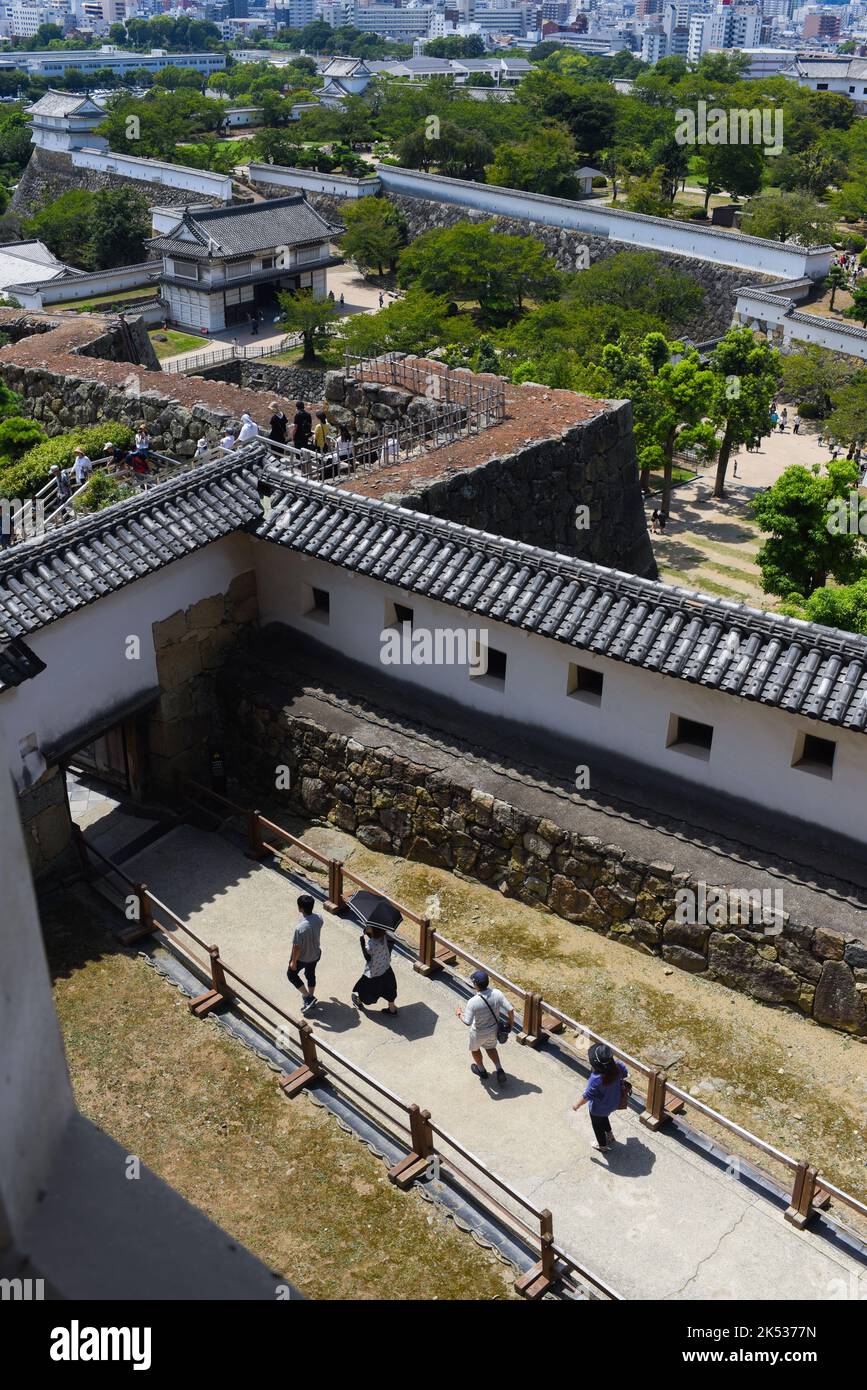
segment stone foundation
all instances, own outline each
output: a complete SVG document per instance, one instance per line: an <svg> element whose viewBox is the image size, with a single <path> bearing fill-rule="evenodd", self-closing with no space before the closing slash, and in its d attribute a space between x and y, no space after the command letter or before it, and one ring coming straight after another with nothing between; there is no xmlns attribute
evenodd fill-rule
<svg viewBox="0 0 867 1390"><path fill-rule="evenodd" d="M15 191L9 211L22 218L33 215L55 201L66 192L83 189L93 192L108 188L129 188L142 194L147 200L149 206L156 201L161 205L182 207L190 204L222 206L219 201L203 194L194 194L187 190L130 178L120 174L74 167L69 156L61 151L50 151L40 148L35 148Z"/></svg>
<svg viewBox="0 0 867 1390"><path fill-rule="evenodd" d="M570 831L425 766L330 731L310 719L293 717L277 689L268 696L239 691L237 678L218 681L219 697L233 742L234 760L254 789L273 785L274 766L283 763L291 769L294 805L308 817L335 825L375 851L396 854L472 877L535 908L546 908L567 920L770 1004L796 1009L819 1023L863 1037L867 1034L867 948L851 937L787 917L779 935L770 935L759 925L712 927L675 922L675 891L699 885L671 864L638 862L617 846Z"/></svg>
<svg viewBox="0 0 867 1390"><path fill-rule="evenodd" d="M49 767L34 785L19 795L18 804L33 877L38 877L54 867L70 850L72 835L72 825L66 791L64 772L59 766Z"/></svg>
<svg viewBox="0 0 867 1390"><path fill-rule="evenodd" d="M260 392L271 392L275 396L291 403L298 399L319 402L325 392L326 372L313 368L291 367L253 359L237 359L193 374L205 380L226 382Z"/></svg>
<svg viewBox="0 0 867 1390"><path fill-rule="evenodd" d="M255 572L251 570L234 577L226 594L214 594L152 626L161 696L148 724L149 782L153 791L172 792L175 773L202 773L206 765L209 743L222 740L214 682L217 671L248 628L259 620Z"/></svg>

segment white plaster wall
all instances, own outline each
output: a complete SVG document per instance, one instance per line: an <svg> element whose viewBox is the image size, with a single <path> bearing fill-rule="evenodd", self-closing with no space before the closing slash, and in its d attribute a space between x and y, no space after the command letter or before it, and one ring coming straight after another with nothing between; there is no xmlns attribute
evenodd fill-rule
<svg viewBox="0 0 867 1390"><path fill-rule="evenodd" d="M13 1238L19 1240L48 1176L57 1143L75 1109L57 1020L54 1010L30 868L12 783L5 771L0 771L0 878L4 908L0 916L0 1172L0 1249ZM0 767L7 763L4 731L0 725Z"/></svg>
<svg viewBox="0 0 867 1390"><path fill-rule="evenodd" d="M323 174L319 172L253 162L249 166L250 182L285 186L289 189L300 189L349 198L356 198L375 195L379 188L379 179L375 177L367 179L354 179L344 176Z"/></svg>
<svg viewBox="0 0 867 1390"><path fill-rule="evenodd" d="M589 654L540 636L464 614L455 609L264 542L252 541L258 580L261 622L283 622L355 659L424 688L426 695L450 697L483 716L506 717L557 735L577 738L707 789L709 799L719 791L867 841L867 737ZM508 654L505 690L492 689L457 666L382 666L378 658L388 599L412 607L415 627L486 629L489 643ZM797 734L803 731L838 741L833 780L791 767ZM671 714L710 723L715 730L709 761L666 746ZM603 701L598 707L566 694L570 661L603 671ZM329 623L303 614L306 585L324 588L332 595Z"/></svg>
<svg viewBox="0 0 867 1390"><path fill-rule="evenodd" d="M50 282L40 288L41 301L45 305L90 298L96 295L146 286L154 275L156 266L151 262L135 266L118 268L62 281L55 284Z"/></svg>
<svg viewBox="0 0 867 1390"><path fill-rule="evenodd" d="M72 151L71 158L74 167L92 169L102 173L115 173L131 178L171 187L180 188L191 192L216 198L225 203L230 202L232 195L232 182L231 177L112 152L103 154L89 149Z"/></svg>
<svg viewBox="0 0 867 1390"><path fill-rule="evenodd" d="M30 681L0 695L0 724L7 735L11 774L19 783L23 772L18 743L29 734L36 733L40 747L50 746L73 730L146 693L158 683L151 625L205 597L225 592L234 576L251 567L251 556L246 536L229 536L54 623L25 640L48 668ZM140 637L140 658L131 660L125 656L127 637Z"/></svg>
<svg viewBox="0 0 867 1390"><path fill-rule="evenodd" d="M464 206L493 215L528 220L606 237L618 242L688 256L724 265L788 278L806 274L815 280L826 275L832 254L831 247L811 249L745 236L739 233L637 214L621 210L421 173L380 164L376 170L385 191Z"/></svg>

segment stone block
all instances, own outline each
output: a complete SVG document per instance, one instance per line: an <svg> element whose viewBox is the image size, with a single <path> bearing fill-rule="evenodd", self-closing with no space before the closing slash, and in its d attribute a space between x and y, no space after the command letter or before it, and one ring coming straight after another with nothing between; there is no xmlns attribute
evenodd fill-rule
<svg viewBox="0 0 867 1390"><path fill-rule="evenodd" d="M254 596L257 592L256 570L249 570L233 577L226 592L226 596L230 601L245 599Z"/></svg>
<svg viewBox="0 0 867 1390"><path fill-rule="evenodd" d="M676 945L688 949L694 953L705 954L710 933L710 928L703 924L681 923L671 919L663 926L663 938L665 943L672 946Z"/></svg>
<svg viewBox="0 0 867 1390"><path fill-rule="evenodd" d="M165 648L157 654L157 667L159 683L163 690L174 690L202 672L202 667L199 641L189 638Z"/></svg>
<svg viewBox="0 0 867 1390"><path fill-rule="evenodd" d="M41 864L46 865L62 854L69 846L72 834L71 821L66 804L49 806L38 815L31 824L34 828L39 845Z"/></svg>
<svg viewBox="0 0 867 1390"><path fill-rule="evenodd" d="M731 933L713 932L708 942L708 967L714 977L724 984L749 994L753 997L768 1003L797 1003L803 984L794 973L777 962L766 960L759 956L754 946Z"/></svg>
<svg viewBox="0 0 867 1390"><path fill-rule="evenodd" d="M223 664L230 650L236 644L236 636L233 630L229 627L224 626L216 629L210 633L200 642L201 664L204 671L214 670Z"/></svg>
<svg viewBox="0 0 867 1390"><path fill-rule="evenodd" d="M845 962L856 970L856 977L859 969L863 970L867 968L867 946L854 942L849 944L845 947L844 956Z"/></svg>
<svg viewBox="0 0 867 1390"><path fill-rule="evenodd" d="M153 633L154 647L157 652L168 646L179 642L187 632L187 621L185 613L179 610L166 619L153 624Z"/></svg>
<svg viewBox="0 0 867 1390"><path fill-rule="evenodd" d="M844 956L845 940L843 936L838 933L823 927L817 927L813 936L812 949L815 955L821 959L834 960L842 960Z"/></svg>
<svg viewBox="0 0 867 1390"><path fill-rule="evenodd" d="M377 825L362 825L357 832L357 837L360 843L370 850L385 853L391 852L391 837L385 829Z"/></svg>
<svg viewBox="0 0 867 1390"><path fill-rule="evenodd" d="M201 599L190 607L187 611L187 623L190 631L213 628L218 626L224 619L225 600L223 594L217 594Z"/></svg>
<svg viewBox="0 0 867 1390"><path fill-rule="evenodd" d="M662 949L662 958L667 962L691 973L701 973L707 970L707 961L703 955L686 947L673 943L664 943Z"/></svg>
<svg viewBox="0 0 867 1390"><path fill-rule="evenodd" d="M826 960L816 990L812 1016L819 1022L856 1034L867 1034L867 1005L857 986L851 969L842 960Z"/></svg>

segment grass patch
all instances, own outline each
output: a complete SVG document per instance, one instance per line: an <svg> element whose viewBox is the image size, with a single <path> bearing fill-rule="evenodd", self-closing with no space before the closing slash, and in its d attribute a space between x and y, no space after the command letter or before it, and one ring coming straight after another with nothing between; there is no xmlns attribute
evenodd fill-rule
<svg viewBox="0 0 867 1390"><path fill-rule="evenodd" d="M388 1182L385 1166L307 1097L288 1103L278 1092L274 1073L240 1044L190 1016L186 1000L134 954L121 950L102 926L110 909L83 889L43 913L47 952L54 982L55 1001L77 1101L83 1113L144 1162L229 1233L313 1299L471 1300L513 1298L512 1272L417 1194L401 1194Z"/></svg>
<svg viewBox="0 0 867 1390"><path fill-rule="evenodd" d="M303 354L303 349L300 347L293 349L267 356L262 359L266 363L272 362L284 364L296 365L302 360Z"/></svg>
<svg viewBox="0 0 867 1390"><path fill-rule="evenodd" d="M173 330L154 329L148 334L159 361L209 344L209 340L201 337Z"/></svg>
<svg viewBox="0 0 867 1390"><path fill-rule="evenodd" d="M746 601L745 597L742 593L708 579L703 574L689 573L662 565L659 570L664 582L675 584L742 603Z"/></svg>
<svg viewBox="0 0 867 1390"><path fill-rule="evenodd" d="M78 312L88 312L103 306L109 306L120 309L137 301L155 299L157 295L157 288L153 286L117 294L109 293L84 300L74 300L54 305L50 307L59 310L70 310Z"/></svg>
<svg viewBox="0 0 867 1390"><path fill-rule="evenodd" d="M672 483L675 484L687 482L692 480L698 476L695 471L675 465L672 470ZM649 479L652 491L661 491L664 485L664 477L660 474L651 472Z"/></svg>

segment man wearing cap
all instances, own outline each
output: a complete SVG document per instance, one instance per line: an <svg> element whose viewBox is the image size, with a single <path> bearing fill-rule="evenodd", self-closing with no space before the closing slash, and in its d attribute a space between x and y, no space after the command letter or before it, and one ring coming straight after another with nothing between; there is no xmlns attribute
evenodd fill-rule
<svg viewBox="0 0 867 1390"><path fill-rule="evenodd" d="M193 458L193 465L198 466L207 462L210 454L210 449L208 443L207 438L203 437L197 441L197 446Z"/></svg>
<svg viewBox="0 0 867 1390"><path fill-rule="evenodd" d="M588 1058L591 1068L591 1074L582 1096L572 1106L573 1112L578 1110L588 1103L591 1123L596 1138L592 1148L605 1153L615 1141L610 1122L610 1115L621 1106L623 1084L628 1074L626 1066L615 1059L612 1049L603 1043L595 1043L589 1049Z"/></svg>
<svg viewBox="0 0 867 1390"><path fill-rule="evenodd" d="M510 1030L514 1024L514 1010L500 990L491 987L487 973L481 969L474 972L470 978L476 992L462 1011L458 1006L455 1014L470 1028L469 1047L473 1060L471 1071L483 1081L489 1074L483 1066L482 1049L486 1051L495 1068L497 1080L501 1086L508 1079L501 1065L497 1049L499 1027L501 1018L507 1018Z"/></svg>

